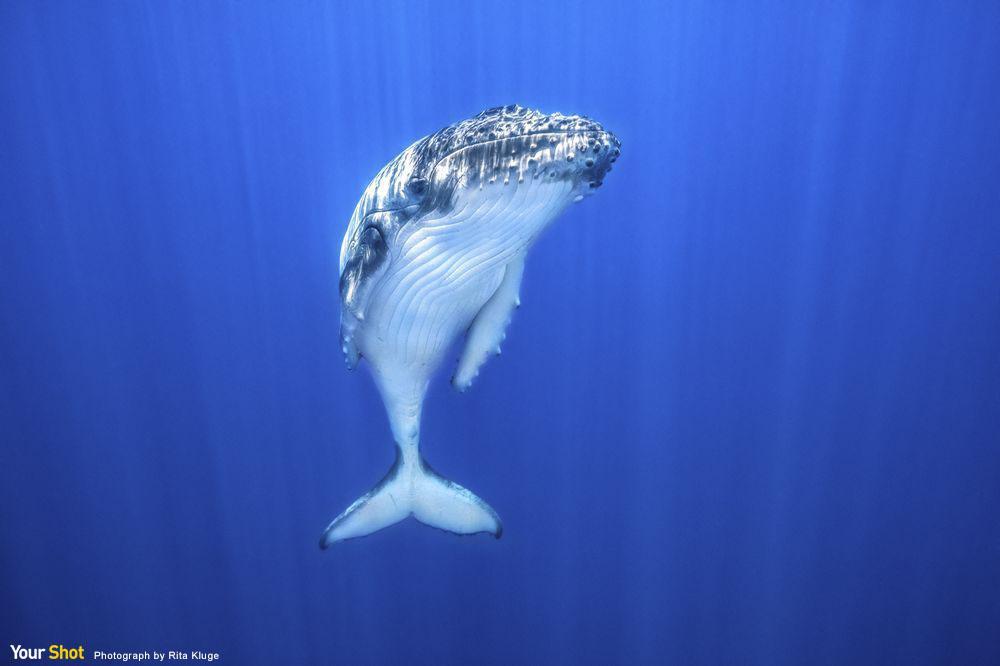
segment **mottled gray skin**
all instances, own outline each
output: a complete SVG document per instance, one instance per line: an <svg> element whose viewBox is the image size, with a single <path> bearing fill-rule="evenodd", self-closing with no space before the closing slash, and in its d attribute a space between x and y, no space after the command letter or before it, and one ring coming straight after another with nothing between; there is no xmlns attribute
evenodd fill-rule
<svg viewBox="0 0 1000 666"><path fill-rule="evenodd" d="M344 305L342 341L349 366L357 365L358 354L351 342L352 319L363 319L365 292L384 265L394 237L405 224L420 224L420 218L432 212L447 212L453 207L458 189L464 187L500 186L529 178L572 179L579 184L579 197L589 194L601 186L605 175L620 154L620 141L598 123L584 116L548 114L514 105L486 110L474 117L449 126L416 142L381 170L361 198L352 216L341 252L340 294Z"/></svg>

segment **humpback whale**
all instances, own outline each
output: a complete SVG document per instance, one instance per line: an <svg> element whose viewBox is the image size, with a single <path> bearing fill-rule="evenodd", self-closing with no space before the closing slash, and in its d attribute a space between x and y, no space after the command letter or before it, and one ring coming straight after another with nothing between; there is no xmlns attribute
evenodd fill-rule
<svg viewBox="0 0 1000 666"><path fill-rule="evenodd" d="M362 194L348 225L340 250L341 344L350 369L364 358L384 402L396 448L396 460L383 479L330 523L319 542L322 549L342 540L364 536L411 516L424 524L458 534L490 533L499 539L503 526L496 512L474 493L436 473L419 454L420 415L428 384L451 343L464 332L466 341L451 383L461 392L468 388L489 356L497 354L513 309L519 305L519 291L526 253L543 230L571 204L594 194L620 154L620 141L598 123L584 116L545 113L515 105L493 108L418 140L381 169Z"/></svg>

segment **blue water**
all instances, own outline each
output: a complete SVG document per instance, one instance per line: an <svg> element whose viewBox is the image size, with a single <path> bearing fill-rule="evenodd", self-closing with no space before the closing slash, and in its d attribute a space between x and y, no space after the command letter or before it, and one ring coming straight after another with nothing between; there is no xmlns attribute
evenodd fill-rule
<svg viewBox="0 0 1000 666"><path fill-rule="evenodd" d="M675 3L425 3L22 2L0 3L0 467L0 644L82 644L90 650L208 650L235 664L380 663L986 664L1000 661L1000 119L1000 7L995 2ZM597 118L622 138L623 154L602 190L556 223L530 254L519 309L503 350L467 395L453 393L445 366L425 405L423 449L431 465L484 497L505 520L504 539L453 537L411 522L321 553L316 542L329 520L382 476L394 457L387 421L367 370L346 371L338 346L337 249L355 202L374 172L413 140L493 105L514 103Z"/></svg>

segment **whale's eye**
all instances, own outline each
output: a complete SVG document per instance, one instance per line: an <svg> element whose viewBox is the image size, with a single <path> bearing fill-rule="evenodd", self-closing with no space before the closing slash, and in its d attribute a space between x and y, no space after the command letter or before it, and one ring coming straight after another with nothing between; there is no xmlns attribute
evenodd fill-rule
<svg viewBox="0 0 1000 666"><path fill-rule="evenodd" d="M427 187L427 179L416 177L410 180L407 186L408 191L412 194L419 197L425 194Z"/></svg>

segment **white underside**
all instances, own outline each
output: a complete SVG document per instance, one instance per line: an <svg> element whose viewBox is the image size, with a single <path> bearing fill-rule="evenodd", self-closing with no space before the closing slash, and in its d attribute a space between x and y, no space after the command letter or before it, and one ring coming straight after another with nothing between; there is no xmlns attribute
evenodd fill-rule
<svg viewBox="0 0 1000 666"><path fill-rule="evenodd" d="M412 230L404 228L394 248L388 270L373 289L366 310L365 320L355 333L358 348L377 372L390 375L402 374L414 379L426 381L440 363L442 354L456 337L467 329L503 281L508 265L522 260L525 252L541 231L567 204L572 185L567 181L549 182L531 180L519 185L487 185L481 190L471 190L461 196L455 209L445 217L421 219ZM506 318L493 315L496 326L505 326Z"/></svg>

